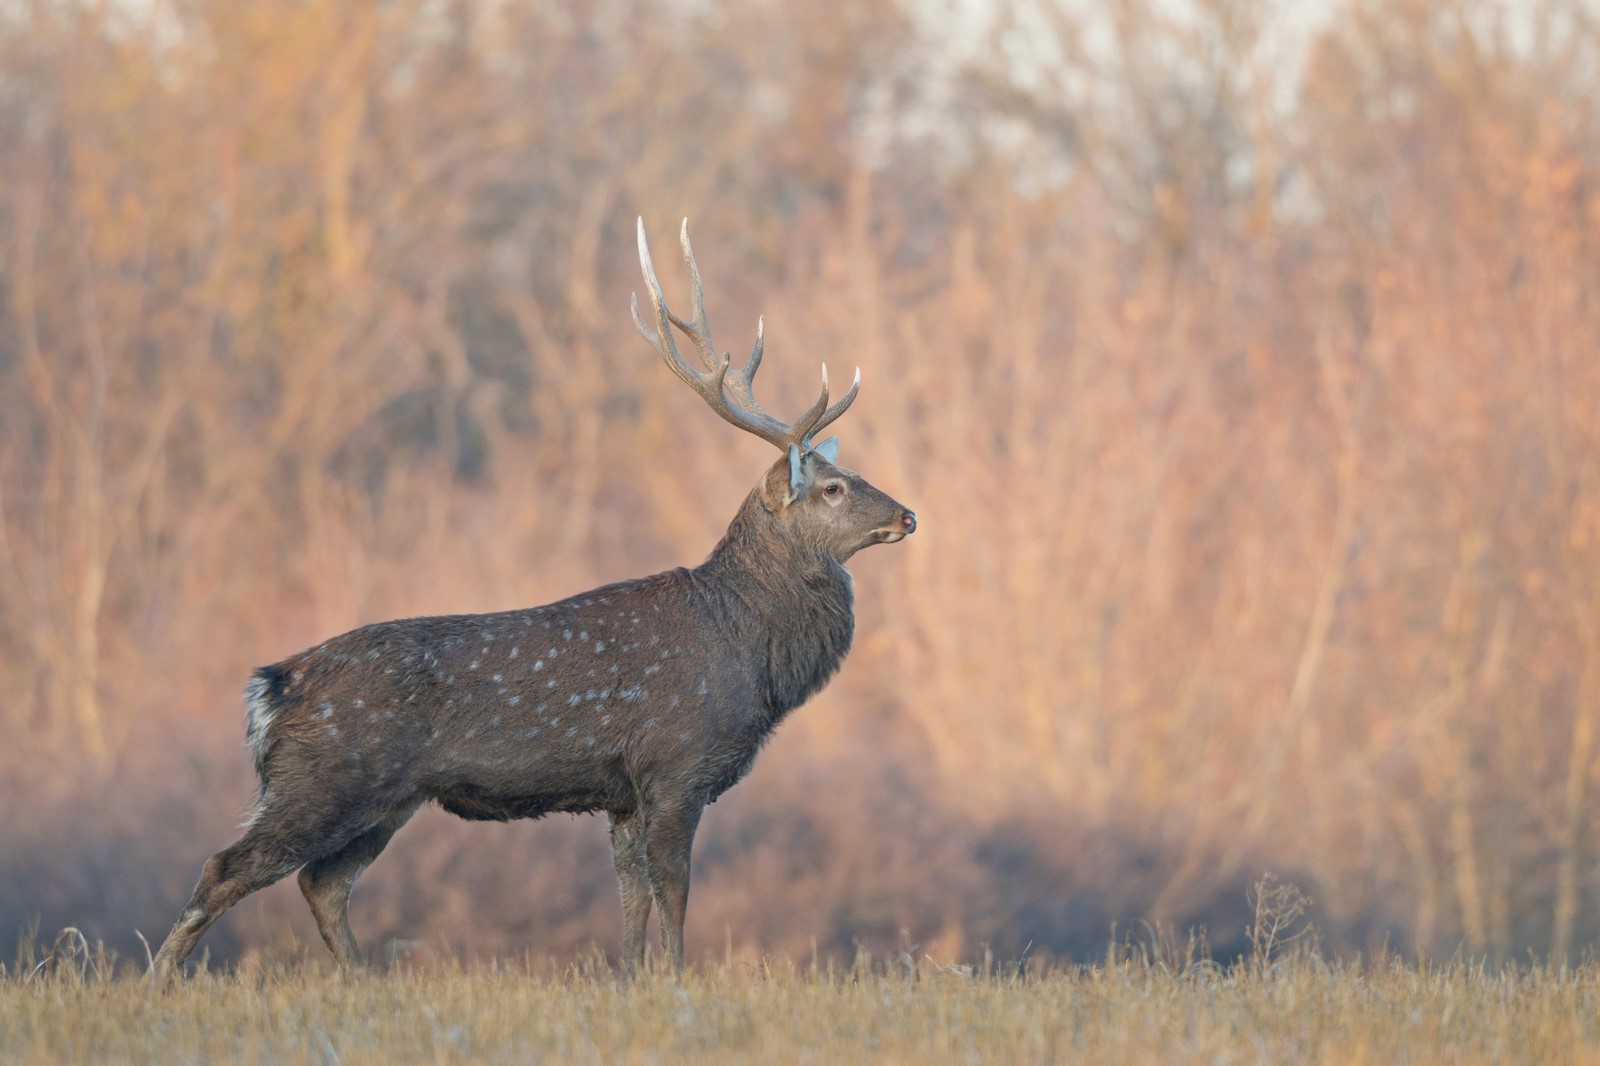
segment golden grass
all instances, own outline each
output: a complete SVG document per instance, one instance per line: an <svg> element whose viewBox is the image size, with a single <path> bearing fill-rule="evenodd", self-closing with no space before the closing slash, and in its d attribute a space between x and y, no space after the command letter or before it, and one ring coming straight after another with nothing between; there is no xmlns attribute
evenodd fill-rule
<svg viewBox="0 0 1600 1066"><path fill-rule="evenodd" d="M0 981L0 1061L11 1063L104 1062L699 1062L1266 1062L1331 1063L1600 1061L1600 966L1492 970L1463 964L1429 968L1395 962L1362 968L1330 966L1308 951L1274 965L1180 966L1117 958L1088 968L984 976L962 968L864 963L837 973L788 965L707 967L679 981L651 977L630 985L599 964L544 971L500 965L441 965L345 978L317 965L200 975L165 990L152 990L105 960L18 968Z"/></svg>

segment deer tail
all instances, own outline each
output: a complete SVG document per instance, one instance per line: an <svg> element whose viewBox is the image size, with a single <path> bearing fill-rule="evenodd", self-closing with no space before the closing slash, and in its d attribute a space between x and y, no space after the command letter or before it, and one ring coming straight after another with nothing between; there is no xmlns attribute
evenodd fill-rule
<svg viewBox="0 0 1600 1066"><path fill-rule="evenodd" d="M275 665L256 669L244 691L246 726L246 744L253 752L257 773L264 789L266 782L265 764L270 745L269 730L283 703L286 673Z"/></svg>

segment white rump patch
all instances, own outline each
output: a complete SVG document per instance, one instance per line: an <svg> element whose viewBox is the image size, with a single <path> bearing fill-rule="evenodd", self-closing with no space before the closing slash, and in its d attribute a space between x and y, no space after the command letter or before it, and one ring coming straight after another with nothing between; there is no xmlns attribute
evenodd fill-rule
<svg viewBox="0 0 1600 1066"><path fill-rule="evenodd" d="M266 752L267 734L276 711L269 701L270 683L268 679L253 675L243 691L246 708L246 744L253 751L259 768L264 759Z"/></svg>

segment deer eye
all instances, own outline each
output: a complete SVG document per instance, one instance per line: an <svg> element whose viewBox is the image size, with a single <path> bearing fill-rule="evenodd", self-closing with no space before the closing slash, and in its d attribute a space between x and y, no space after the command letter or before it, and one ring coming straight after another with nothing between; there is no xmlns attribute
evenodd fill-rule
<svg viewBox="0 0 1600 1066"><path fill-rule="evenodd" d="M831 497L838 497L843 493L844 489L840 483L835 482L826 484L823 490L825 495Z"/></svg>

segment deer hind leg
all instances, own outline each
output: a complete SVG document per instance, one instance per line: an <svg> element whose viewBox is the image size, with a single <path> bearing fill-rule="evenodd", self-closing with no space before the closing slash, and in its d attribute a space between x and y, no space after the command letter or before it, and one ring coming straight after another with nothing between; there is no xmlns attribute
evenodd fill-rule
<svg viewBox="0 0 1600 1066"><path fill-rule="evenodd" d="M322 938L342 971L365 966L365 960L349 924L348 909L351 892L358 877L379 855L396 832L404 825L416 808L411 806L388 816L383 821L359 834L341 849L310 862L301 869L298 879L299 886L311 909Z"/></svg>
<svg viewBox="0 0 1600 1066"><path fill-rule="evenodd" d="M248 895L281 879L305 861L304 850L257 826L253 828L240 840L207 861L189 902L153 960L150 976L154 979L170 976L183 964L200 938L223 913Z"/></svg>
<svg viewBox="0 0 1600 1066"><path fill-rule="evenodd" d="M628 974L637 974L643 969L646 946L646 925L652 906L643 817L636 811L610 814L610 833L615 871L618 879L624 918L622 961Z"/></svg>
<svg viewBox="0 0 1600 1066"><path fill-rule="evenodd" d="M684 943L683 934L690 880L690 857L693 839L703 807L698 801L688 801L670 806L658 806L650 812L645 833L646 860L651 892L659 914L663 957L669 969L674 972L681 971L684 959Z"/></svg>

